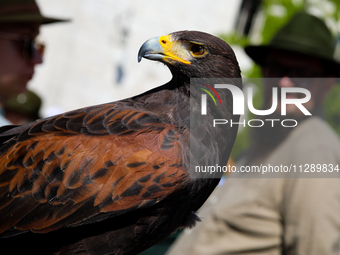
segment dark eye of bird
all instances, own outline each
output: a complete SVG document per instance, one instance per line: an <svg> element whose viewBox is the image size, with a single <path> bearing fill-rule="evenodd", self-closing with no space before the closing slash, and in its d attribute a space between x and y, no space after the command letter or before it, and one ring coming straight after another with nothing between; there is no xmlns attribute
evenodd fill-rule
<svg viewBox="0 0 340 255"><path fill-rule="evenodd" d="M206 50L204 46L196 44L193 44L190 49L193 55L198 56L200 56L206 53Z"/></svg>

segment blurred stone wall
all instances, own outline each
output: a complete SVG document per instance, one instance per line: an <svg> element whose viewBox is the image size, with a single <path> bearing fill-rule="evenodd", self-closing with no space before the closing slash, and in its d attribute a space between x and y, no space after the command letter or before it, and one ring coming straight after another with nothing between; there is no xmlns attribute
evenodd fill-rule
<svg viewBox="0 0 340 255"><path fill-rule="evenodd" d="M144 59L141 63L137 64L137 54L140 47L147 39L180 30L197 30L206 32L216 35L229 32L233 29L241 0L185 0L181 1L149 0L37 0L43 14L56 17L73 19L71 22L46 25L42 27L40 38L47 45L43 64L37 67L35 77L28 86L43 98L42 116L45 116L86 106L114 101L135 95L167 82L171 77L170 73L165 66Z"/></svg>

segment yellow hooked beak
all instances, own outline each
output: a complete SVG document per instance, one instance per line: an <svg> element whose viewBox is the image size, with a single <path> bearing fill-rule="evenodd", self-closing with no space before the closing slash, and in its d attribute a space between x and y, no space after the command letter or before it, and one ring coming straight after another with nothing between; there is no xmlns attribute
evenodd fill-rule
<svg viewBox="0 0 340 255"><path fill-rule="evenodd" d="M192 63L188 59L190 58L190 54L184 46L181 41L173 40L170 35L164 35L166 36L156 37L151 39L145 42L141 47L138 54L138 62L140 62L143 57L147 59L159 61L171 64L178 62L189 65Z"/></svg>

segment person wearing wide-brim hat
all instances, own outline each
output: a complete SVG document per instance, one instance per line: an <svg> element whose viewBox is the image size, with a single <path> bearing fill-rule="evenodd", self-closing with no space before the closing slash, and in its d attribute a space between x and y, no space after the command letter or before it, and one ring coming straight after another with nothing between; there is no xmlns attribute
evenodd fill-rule
<svg viewBox="0 0 340 255"><path fill-rule="evenodd" d="M36 38L39 33L39 29L41 25L65 21L67 20L50 17L42 15L35 0L0 0L0 87L0 106L4 104L8 99L17 94L25 92L28 81L32 79L35 65L42 63L42 56L44 49L44 45L36 41ZM8 123L0 114L0 126Z"/></svg>
<svg viewBox="0 0 340 255"><path fill-rule="evenodd" d="M264 79L264 90L263 88L264 99L263 108L268 109L272 104L272 87L307 87L311 95L311 99L303 106L310 112L322 112L321 108L326 97L329 93L336 82L336 78L340 76L340 63L335 58L336 41L333 37L331 32L328 28L323 20L306 12L297 12L290 20L287 24L282 27L272 38L268 44L260 45L252 45L245 47L245 51L262 69L263 78L279 78L274 85L272 79ZM301 110L294 104L288 104L286 107L288 114L292 114L297 118L304 116ZM294 78L328 78L321 80L303 80ZM296 99L301 98L302 94L293 94L292 92L289 96ZM281 102L279 97L276 112L281 111Z"/></svg>
<svg viewBox="0 0 340 255"><path fill-rule="evenodd" d="M293 16L292 19L275 34L268 44L262 45L251 45L245 47L245 51L254 62L263 67L267 65L268 54L273 50L279 50L306 55L321 60L328 75L335 75L336 77L340 77L340 62L335 59L336 41L331 32L323 21L317 17L316 17L305 12L299 12Z"/></svg>

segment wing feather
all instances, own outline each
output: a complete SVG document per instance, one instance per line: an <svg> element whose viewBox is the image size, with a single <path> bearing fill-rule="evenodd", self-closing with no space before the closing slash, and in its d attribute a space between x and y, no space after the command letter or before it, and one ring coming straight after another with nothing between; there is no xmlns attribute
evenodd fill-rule
<svg viewBox="0 0 340 255"><path fill-rule="evenodd" d="M78 110L35 123L23 130L17 127L19 132L15 135L13 130L6 130L0 136L8 136L9 140L3 142L0 158L0 233L14 227L19 230L31 230L35 232L44 233L71 225L83 224L100 214L109 213L111 217L131 210L149 207L160 201L175 190L184 185L188 174L182 164L182 144L180 139L181 131L168 123L164 123L157 117L136 109L131 109L121 104L109 104Z"/></svg>

